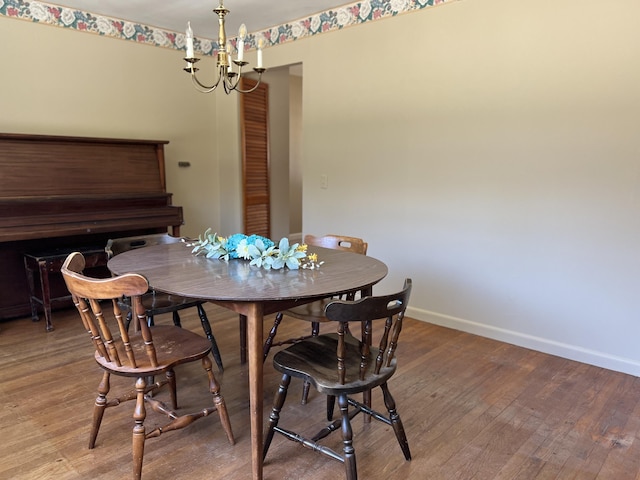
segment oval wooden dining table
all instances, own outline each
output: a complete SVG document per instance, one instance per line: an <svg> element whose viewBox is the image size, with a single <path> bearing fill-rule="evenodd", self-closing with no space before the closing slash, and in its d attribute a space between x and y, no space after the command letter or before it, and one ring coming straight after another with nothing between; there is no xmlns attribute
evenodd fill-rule
<svg viewBox="0 0 640 480"><path fill-rule="evenodd" d="M263 479L262 445L263 413L263 316L334 295L358 290L370 294L372 286L384 278L388 272L386 265L373 257L342 251L315 247L309 248L309 253L317 253L320 261L325 262L319 269L277 270L267 270L253 266L246 260L232 260L228 262L193 255L186 243L175 243L135 249L115 256L108 263L108 268L117 275L132 272L144 275L153 289L168 293L207 300L245 316L247 320L251 440L252 444L252 479L259 480Z"/></svg>

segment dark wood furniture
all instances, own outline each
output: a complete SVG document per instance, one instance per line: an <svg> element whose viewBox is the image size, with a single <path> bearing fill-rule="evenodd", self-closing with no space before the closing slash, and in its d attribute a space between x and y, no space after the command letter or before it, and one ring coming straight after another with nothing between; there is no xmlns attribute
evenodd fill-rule
<svg viewBox="0 0 640 480"><path fill-rule="evenodd" d="M252 451L252 480L262 480L263 376L263 316L316 300L357 290L370 290L372 286L386 276L387 268L380 260L367 256L319 247L312 250L326 263L318 270L284 270L270 271L250 266L248 261L236 260L226 262L193 255L190 248L180 244L154 246L128 251L109 260L108 266L115 274L138 272L147 278L151 287L164 292L208 300L247 317L250 412Z"/></svg>
<svg viewBox="0 0 640 480"><path fill-rule="evenodd" d="M406 461L412 458L403 425L387 383L396 371L396 352L404 314L410 298L411 280L407 279L402 290L396 294L366 297L356 301L336 300L328 305L325 312L327 319L337 323L337 333L327 334L310 337L276 353L273 362L274 368L283 374L274 402L264 443L265 458L275 433L281 434L285 437L317 452L344 463L347 480L357 480L356 458L351 419L361 411L392 427ZM327 418L331 423L310 438L280 425L281 414L291 377L301 378L309 382L321 393L329 397ZM368 391L375 387L381 388L387 413L382 414L355 400L351 395ZM343 450L342 454L319 442L337 429L341 431ZM369 346L368 332L372 331L372 321L385 320L378 347ZM361 339L356 338L347 332L345 327L348 322L363 322L365 326ZM338 398L341 417L332 422L334 398ZM378 455L386 453L384 448L380 451L371 454ZM295 425L298 430L305 426Z"/></svg>
<svg viewBox="0 0 640 480"><path fill-rule="evenodd" d="M174 325L178 327L182 327L179 311L191 308L196 308L204 332L211 344L213 356L220 372L224 370L220 352L209 321L206 312L203 307L204 301L197 299L157 291L151 288L142 298L142 304L145 309L148 326L154 326L154 316L171 312ZM180 238L171 236L165 233L110 239L103 251L109 259L116 255L138 248L142 248L154 245L182 242ZM120 306L127 310L127 329L132 317L131 307L124 299Z"/></svg>
<svg viewBox="0 0 640 480"><path fill-rule="evenodd" d="M85 250L104 245L112 237L164 232L171 226L173 235L179 235L179 229L183 222L182 208L171 204L171 194L166 192L164 148L168 141L91 138L0 133L0 272L0 320L31 314L30 295L24 264L24 253L37 255L44 250L63 249L67 252L75 250ZM68 295L60 274L50 271L50 297L56 298Z"/></svg>
<svg viewBox="0 0 640 480"><path fill-rule="evenodd" d="M324 310L327 304L331 302L334 298L330 297L321 300L292 308L277 314L274 323L264 344L264 354L265 360L272 346L277 346L295 343L308 337L290 338L273 343L279 327L284 315L312 323L311 336L317 336L319 332L319 323L327 321L324 315ZM304 239L304 243L313 250L313 247L321 247L356 253L366 255L368 246L361 238L331 234L321 236L305 235Z"/></svg>
<svg viewBox="0 0 640 480"><path fill-rule="evenodd" d="M50 279L51 274L59 273L66 258L72 252L70 248L53 249L55 250L27 252L24 256L24 262L29 292L32 320L39 321L39 305L44 312L46 330L51 332L54 328L51 318L52 303L70 300L71 296L67 292L59 297L51 298ZM84 257L87 268L104 267L107 263L107 256L103 248L96 246L80 247ZM36 278L40 279L36 287Z"/></svg>
<svg viewBox="0 0 640 480"><path fill-rule="evenodd" d="M312 322L312 328L311 335L317 335L319 331L319 323L324 320L324 308L330 299L322 300L290 309L285 312L279 312L276 317L274 323L264 344L264 357L266 358L272 346L276 346L293 343L307 337L299 337L295 339L287 339L274 343L275 335L284 315L289 315L296 318L307 321ZM357 253L366 255L368 246L361 238L334 234L329 234L322 236L316 236L307 234L304 238L304 243L313 247L317 246L327 248ZM240 316L241 360L242 364L246 362L246 318ZM303 403L306 403L306 395L303 394Z"/></svg>
<svg viewBox="0 0 640 480"><path fill-rule="evenodd" d="M327 321L324 312L326 305L336 298L330 297L324 299L289 309L283 312L278 312L270 331L264 343L263 349L265 361L272 346L278 346L296 343L310 336L318 336L319 333L320 323ZM361 238L334 234L329 234L323 236L305 235L304 239L304 243L310 247L323 247L356 253L366 255L368 246ZM311 323L311 335L285 339L274 343L274 339L277 333L277 330L282 320L285 315ZM301 403L306 404L310 385L305 381L302 394ZM353 295L347 299L353 300ZM241 335L242 333L242 322L241 324Z"/></svg>
<svg viewBox="0 0 640 480"><path fill-rule="evenodd" d="M140 297L149 290L148 282L143 276L133 273L106 279L93 279L82 274L85 264L83 254L76 252L69 255L62 267L62 274L85 327L95 346L95 360L103 371L94 408L93 421L90 435L89 448L94 448L105 409L135 399L133 438L133 479L141 479L145 440L173 430L184 428L197 420L217 411L223 428L230 443L235 443L225 403L212 370L212 363L209 357L211 346L208 340L187 330L174 326L161 326L149 327L146 322L146 313ZM200 360L208 378L208 386L213 398L213 405L190 414L180 415L174 411L178 408L177 402L175 366ZM135 389L116 398L108 400L111 374L135 378ZM139 323L140 331L129 336L118 301L124 296L129 297L131 307ZM146 404L154 411L167 415L170 423L147 432L144 423L146 416ZM172 407L149 395L168 383L170 390ZM147 385L146 378L166 374L166 380Z"/></svg>

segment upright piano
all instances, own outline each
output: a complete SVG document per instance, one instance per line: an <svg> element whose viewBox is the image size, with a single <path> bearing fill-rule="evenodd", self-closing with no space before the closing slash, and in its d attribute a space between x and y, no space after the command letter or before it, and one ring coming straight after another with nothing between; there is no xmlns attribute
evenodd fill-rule
<svg viewBox="0 0 640 480"><path fill-rule="evenodd" d="M23 259L24 254L36 250L63 248L77 249L105 245L109 238L170 231L177 236L183 221L182 207L172 205L172 195L166 191L164 148L168 141L94 138L0 133L0 320L30 315L30 303ZM53 296L56 290L65 291L61 280L51 286Z"/></svg>

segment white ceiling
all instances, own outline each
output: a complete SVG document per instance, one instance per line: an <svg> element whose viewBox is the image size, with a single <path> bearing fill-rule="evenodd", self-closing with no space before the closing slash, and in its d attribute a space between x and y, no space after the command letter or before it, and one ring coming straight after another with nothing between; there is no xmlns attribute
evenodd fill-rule
<svg viewBox="0 0 640 480"><path fill-rule="evenodd" d="M218 4L220 0L57 0L50 3L100 15L107 16L155 27L180 32L185 30L187 21L190 21L195 36L213 39L217 38L217 17L212 11ZM336 0L274 0L268 2L264 0L225 0L224 6L231 11L226 18L226 30L229 37L235 36L240 24L245 23L249 32L254 32L302 18L343 5L354 3L354 1Z"/></svg>

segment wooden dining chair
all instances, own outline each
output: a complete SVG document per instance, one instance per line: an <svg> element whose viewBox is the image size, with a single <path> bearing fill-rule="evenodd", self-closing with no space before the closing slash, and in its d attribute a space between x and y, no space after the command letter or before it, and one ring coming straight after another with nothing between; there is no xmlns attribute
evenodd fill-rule
<svg viewBox="0 0 640 480"><path fill-rule="evenodd" d="M263 352L265 361L272 346L278 346L295 343L305 339L311 336L317 336L319 333L320 324L327 321L324 313L325 307L336 298L334 296L307 304L292 308L283 312L277 313L274 322L264 343ZM366 255L368 244L360 238L340 235L330 234L319 237L311 235L305 235L304 240L305 244L312 247L315 246L351 252ZM275 342L274 341L279 326L282 320L285 315L311 323L311 330L310 335L300 337L290 338ZM309 390L309 384L305 383L303 389L301 403L306 404ZM351 300L354 298L355 292L345 298Z"/></svg>
<svg viewBox="0 0 640 480"><path fill-rule="evenodd" d="M273 365L283 376L274 400L264 444L263 455L265 459L275 433L279 433L288 439L344 463L347 480L357 480L356 456L351 421L358 413L363 412L392 427L405 459L410 461L411 455L405 431L387 382L396 372L396 353L404 315L410 297L412 282L406 278L402 291L394 294L381 296L370 296L354 301L336 300L327 305L325 312L327 320L337 323L337 333L325 334L309 337L274 354ZM280 426L281 418L289 384L292 377L301 378L309 382L321 393L331 398L337 398L341 417L333 421L333 402L328 402L327 419L332 422L312 437L303 435L291 429ZM352 398L353 394L365 392L376 387L381 388L387 413L380 413ZM319 442L337 429L342 432L343 453L339 453ZM372 322L384 320L378 347L370 346L367 339L372 327ZM363 334L360 340L345 331L345 324L358 321L364 323ZM298 430L305 427L296 424Z"/></svg>
<svg viewBox="0 0 640 480"><path fill-rule="evenodd" d="M181 327L180 311L189 308L196 308L204 332L211 344L213 357L220 372L224 370L220 352L204 307L204 301L187 297L159 292L152 289L141 297L144 306L148 325L154 325L155 316L171 312L174 325ZM108 240L105 250L109 259L124 252L139 248L162 244L177 243L182 240L165 233L110 239ZM129 309L127 320L131 320L131 312L126 302L121 302L121 308Z"/></svg>
<svg viewBox="0 0 640 480"><path fill-rule="evenodd" d="M94 358L103 371L94 408L89 444L90 449L94 448L105 410L129 400L135 400L132 449L133 453L133 479L141 479L144 449L146 439L159 436L164 433L186 427L198 419L217 411L221 423L230 444L235 443L225 403L212 370L212 363L209 357L211 345L207 339L188 330L171 325L148 326L142 298L148 291L148 282L143 276L132 273L105 279L92 279L83 274L85 260L81 253L75 251L66 258L61 270L65 282L79 313L84 326L92 340L95 348ZM200 360L208 378L208 387L213 397L213 405L190 414L179 415L176 411L178 407L174 368L179 365ZM111 374L135 379L135 388L115 398L107 399L110 389L110 378ZM132 334L128 333L120 304L123 296L129 297L132 311L139 321L140 330ZM167 415L170 420L166 425L147 431L145 427L146 405L156 412ZM170 387L171 408L150 395L165 385ZM149 384L145 379L162 374L166 375L164 380Z"/></svg>

